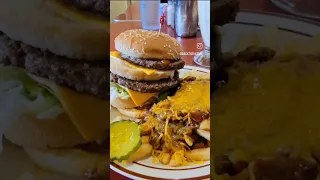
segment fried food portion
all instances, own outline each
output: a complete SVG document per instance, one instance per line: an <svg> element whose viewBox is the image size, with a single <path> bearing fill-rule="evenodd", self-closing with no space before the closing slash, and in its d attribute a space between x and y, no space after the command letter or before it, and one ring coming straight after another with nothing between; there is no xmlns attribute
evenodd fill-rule
<svg viewBox="0 0 320 180"><path fill-rule="evenodd" d="M173 97L169 97L165 100L160 102L152 107L151 111L156 114L158 118L163 120L167 119L174 120L188 120L189 122L194 121L199 123L204 120L209 119L210 115L210 80L204 79L202 80L188 81L184 81L179 89Z"/></svg>
<svg viewBox="0 0 320 180"><path fill-rule="evenodd" d="M150 113L146 117L144 122L140 125L141 133L144 137L143 141L151 144L153 148L152 153L154 162L157 162L174 167L188 165L192 162L197 161L206 161L210 159L210 95L210 80L201 78L200 79L189 76L185 78L180 87L174 95L152 106Z"/></svg>

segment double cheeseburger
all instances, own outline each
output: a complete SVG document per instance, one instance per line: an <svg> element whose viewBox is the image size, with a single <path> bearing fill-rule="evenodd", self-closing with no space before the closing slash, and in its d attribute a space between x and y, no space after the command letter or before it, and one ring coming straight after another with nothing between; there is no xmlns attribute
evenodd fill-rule
<svg viewBox="0 0 320 180"><path fill-rule="evenodd" d="M99 0L0 0L0 7L0 115L0 135L13 143L24 148L27 153L37 166L43 169L72 176L100 177L107 176L108 148L107 135L109 114L107 108L109 108L109 92L107 86L107 79L109 68L109 6L109 1Z"/></svg>
<svg viewBox="0 0 320 180"><path fill-rule="evenodd" d="M110 53L110 89L111 105L116 108L126 116L139 118L143 114L143 110L149 108L152 104L165 97L171 89L176 88L179 84L179 74L177 70L183 68L185 63L181 58L182 47L175 39L166 34L138 29L126 31L117 36L115 40L115 47L117 51Z"/></svg>

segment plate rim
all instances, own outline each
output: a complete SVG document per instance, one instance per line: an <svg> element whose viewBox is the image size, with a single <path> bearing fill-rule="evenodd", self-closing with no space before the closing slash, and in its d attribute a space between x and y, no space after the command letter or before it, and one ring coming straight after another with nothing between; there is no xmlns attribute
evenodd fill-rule
<svg viewBox="0 0 320 180"><path fill-rule="evenodd" d="M154 180L168 180L170 179L159 177L160 176L155 177L148 175L141 174L130 170L114 162L110 162L110 169L128 178L138 180L144 180L152 178ZM210 69L207 69L203 67L189 65L185 65L181 70L185 69L186 70L190 71L195 70L204 73L210 73ZM201 176L179 179L182 180L198 180L199 178L204 179L210 179L210 170L208 174ZM182 171L187 172L185 171L190 171L196 168L205 168L209 166L210 168L210 160L209 163L205 165L198 167L187 169L173 169L171 170L178 171ZM169 169L167 170L163 169L162 171L170 171Z"/></svg>

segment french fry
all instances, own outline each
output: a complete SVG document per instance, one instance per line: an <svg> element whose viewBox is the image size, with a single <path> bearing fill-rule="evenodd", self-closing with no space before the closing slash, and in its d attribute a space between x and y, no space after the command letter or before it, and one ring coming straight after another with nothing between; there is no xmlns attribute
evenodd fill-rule
<svg viewBox="0 0 320 180"><path fill-rule="evenodd" d="M144 135L149 134L151 132L152 126L146 124L142 124L140 127L141 134Z"/></svg>
<svg viewBox="0 0 320 180"><path fill-rule="evenodd" d="M150 137L148 136L142 136L141 138L142 144L149 144Z"/></svg>
<svg viewBox="0 0 320 180"><path fill-rule="evenodd" d="M190 146L192 146L194 141L191 137L185 134L184 137L186 143Z"/></svg>
<svg viewBox="0 0 320 180"><path fill-rule="evenodd" d="M196 131L199 135L203 137L209 141L210 141L210 131L206 131L201 129L197 129Z"/></svg>
<svg viewBox="0 0 320 180"><path fill-rule="evenodd" d="M142 144L138 150L131 155L127 161L127 163L132 163L132 162L144 159L150 156L151 156L151 154L153 149L152 145L148 144Z"/></svg>
<svg viewBox="0 0 320 180"><path fill-rule="evenodd" d="M176 151L171 157L169 164L169 166L174 167L176 167L184 165L188 165L187 158L186 159L184 150L178 150L180 151Z"/></svg>
<svg viewBox="0 0 320 180"><path fill-rule="evenodd" d="M183 165L181 163L176 161L173 159L171 159L169 163L169 166L173 167L177 167Z"/></svg>
<svg viewBox="0 0 320 180"><path fill-rule="evenodd" d="M210 120L208 119L206 120L205 120L200 123L200 127L199 128L203 130L210 131Z"/></svg>
<svg viewBox="0 0 320 180"><path fill-rule="evenodd" d="M186 152L186 157L190 158L192 160L199 161L203 161L210 160L210 147L206 148L196 149L194 149Z"/></svg>
<svg viewBox="0 0 320 180"><path fill-rule="evenodd" d="M163 153L161 157L160 158L160 162L165 165L169 164L171 157L170 153Z"/></svg>

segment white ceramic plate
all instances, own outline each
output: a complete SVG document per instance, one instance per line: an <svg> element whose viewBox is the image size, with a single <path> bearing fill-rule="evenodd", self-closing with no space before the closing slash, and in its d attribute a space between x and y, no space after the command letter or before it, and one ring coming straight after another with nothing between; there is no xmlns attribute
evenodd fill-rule
<svg viewBox="0 0 320 180"><path fill-rule="evenodd" d="M148 159L136 162L131 165L123 165L119 163L115 162L110 164L111 169L125 176L135 180L148 179L148 180L153 179L151 180L164 179L201 179L201 180L210 178L210 163L209 161L202 164L193 165L173 168L173 167L166 166L159 163L153 164L152 161L152 157L148 158ZM180 70L180 77L183 77L185 72L190 72L195 70L201 74L205 74L211 72L207 69L191 66L186 66ZM118 111L112 108L111 113L111 120L120 115Z"/></svg>

